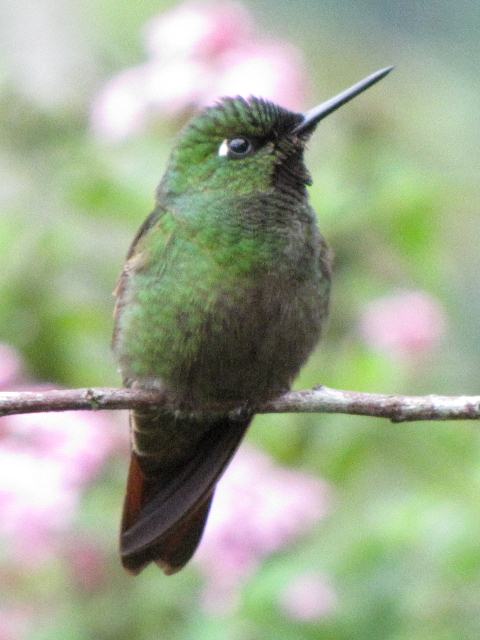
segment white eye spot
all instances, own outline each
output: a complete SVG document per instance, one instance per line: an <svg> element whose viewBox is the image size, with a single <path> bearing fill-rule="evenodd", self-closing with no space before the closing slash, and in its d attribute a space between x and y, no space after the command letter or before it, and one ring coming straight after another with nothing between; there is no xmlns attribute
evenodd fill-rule
<svg viewBox="0 0 480 640"><path fill-rule="evenodd" d="M221 144L218 151L218 156L222 157L226 157L228 155L229 149L228 145L228 141L226 138Z"/></svg>

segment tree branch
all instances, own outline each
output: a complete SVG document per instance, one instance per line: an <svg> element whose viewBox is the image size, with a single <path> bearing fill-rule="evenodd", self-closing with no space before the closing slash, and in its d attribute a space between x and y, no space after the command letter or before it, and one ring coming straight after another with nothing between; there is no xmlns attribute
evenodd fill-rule
<svg viewBox="0 0 480 640"><path fill-rule="evenodd" d="M256 413L337 413L387 418L394 422L430 420L480 419L480 396L440 396L436 395L418 396L387 395L337 390L322 386L311 390L289 392L278 398L253 408ZM156 406L173 409L164 392L121 388L92 388L87 389L5 392L0 392L0 417L15 414L71 410L144 409ZM221 405L217 404L207 407L213 413L225 413L235 409L230 405Z"/></svg>

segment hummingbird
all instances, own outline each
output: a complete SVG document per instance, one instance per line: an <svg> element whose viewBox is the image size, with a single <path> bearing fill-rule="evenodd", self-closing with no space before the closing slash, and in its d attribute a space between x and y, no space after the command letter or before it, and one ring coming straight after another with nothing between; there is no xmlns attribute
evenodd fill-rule
<svg viewBox="0 0 480 640"><path fill-rule="evenodd" d="M200 541L219 478L235 453L253 417L256 406L287 391L320 338L328 314L332 259L327 245L319 231L306 188L313 182L303 160L306 143L321 120L387 75L393 67L380 70L306 113L295 113L262 98L225 97L196 115L179 135L156 193L156 205L134 238L117 286L113 348L126 387L163 390L169 402L164 406L130 411L131 455L120 535L121 561L126 570L135 575L153 561L168 575L177 572L191 559ZM212 404L226 409L212 411Z"/></svg>

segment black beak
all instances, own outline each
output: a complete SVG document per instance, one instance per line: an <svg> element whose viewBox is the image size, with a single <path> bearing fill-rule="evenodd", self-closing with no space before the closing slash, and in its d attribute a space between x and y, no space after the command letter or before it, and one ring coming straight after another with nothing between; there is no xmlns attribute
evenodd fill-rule
<svg viewBox="0 0 480 640"><path fill-rule="evenodd" d="M336 96L317 106L305 113L303 121L294 128L293 133L298 134L311 132L318 122L361 93L376 83L387 75L395 67L391 66L377 71Z"/></svg>

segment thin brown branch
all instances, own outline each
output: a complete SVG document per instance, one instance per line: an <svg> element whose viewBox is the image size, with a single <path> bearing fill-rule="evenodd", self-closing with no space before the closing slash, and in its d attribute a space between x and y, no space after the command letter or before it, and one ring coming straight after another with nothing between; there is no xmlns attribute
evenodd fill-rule
<svg viewBox="0 0 480 640"><path fill-rule="evenodd" d="M480 396L409 396L376 394L337 390L322 386L311 390L289 392L274 400L261 404L253 409L258 413L337 413L386 418L394 422L431 420L480 419ZM170 407L163 392L121 388L92 388L84 389L35 391L0 392L0 417L15 414L70 410L143 409L154 406ZM232 406L217 404L207 408L214 413L221 413L232 410Z"/></svg>

